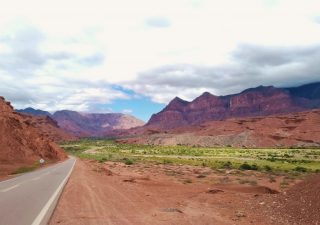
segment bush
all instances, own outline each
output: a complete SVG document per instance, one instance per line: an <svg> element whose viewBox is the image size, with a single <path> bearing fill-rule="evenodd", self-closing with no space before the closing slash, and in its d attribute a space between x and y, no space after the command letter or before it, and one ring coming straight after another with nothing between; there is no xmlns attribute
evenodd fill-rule
<svg viewBox="0 0 320 225"><path fill-rule="evenodd" d="M132 160L128 158L124 158L124 163L127 165L132 165L133 164L133 160Z"/></svg>
<svg viewBox="0 0 320 225"><path fill-rule="evenodd" d="M223 168L228 169L232 169L232 163L229 161L223 164Z"/></svg>
<svg viewBox="0 0 320 225"><path fill-rule="evenodd" d="M169 164L173 163L172 160L168 159L163 159L163 164Z"/></svg>
<svg viewBox="0 0 320 225"><path fill-rule="evenodd" d="M100 163L105 163L103 162L107 161L107 158L105 157L103 157L100 159L99 160Z"/></svg>
<svg viewBox="0 0 320 225"><path fill-rule="evenodd" d="M264 168L265 171L270 171L268 172L272 171L272 167L268 166L270 165L265 165Z"/></svg>
<svg viewBox="0 0 320 225"><path fill-rule="evenodd" d="M294 170L298 172L307 172L307 169L305 167L297 166L297 168L296 166Z"/></svg>
<svg viewBox="0 0 320 225"><path fill-rule="evenodd" d="M250 165L249 164L245 162L246 163L241 164L239 168L239 169L244 170L258 170L258 166L256 164Z"/></svg>

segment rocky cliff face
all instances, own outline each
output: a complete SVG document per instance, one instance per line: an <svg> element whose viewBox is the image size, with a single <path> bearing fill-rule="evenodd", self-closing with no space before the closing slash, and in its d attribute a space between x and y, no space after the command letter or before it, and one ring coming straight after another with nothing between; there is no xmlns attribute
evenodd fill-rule
<svg viewBox="0 0 320 225"><path fill-rule="evenodd" d="M207 92L206 92L191 102L188 102L178 98L173 99L161 112L153 115L146 125L146 127L162 130L170 129L182 126L199 124L208 121L215 121L224 120L230 118L257 116L265 116L286 113L303 111L313 109L320 108L320 83L316 83L294 88L276 88L272 86L260 86L256 88L248 89L238 94L223 96L215 96Z"/></svg>
<svg viewBox="0 0 320 225"><path fill-rule="evenodd" d="M63 111L58 111L53 114L53 119L57 121L59 126L66 131L74 135L79 137L102 136L110 131L115 130L127 129L135 127L144 125L144 122L132 116L119 113L108 113L104 114L86 113L81 113L73 111L65 110L61 110Z"/></svg>
<svg viewBox="0 0 320 225"><path fill-rule="evenodd" d="M0 175L2 173L9 172L17 166L26 165L32 165L41 158L51 161L57 161L67 157L63 150L54 143L35 126L32 123L29 119L20 114L15 112L10 104L4 100L4 98L0 97L0 143L1 147L0 156Z"/></svg>
<svg viewBox="0 0 320 225"><path fill-rule="evenodd" d="M45 136L49 139L55 142L68 141L76 140L77 138L71 134L65 131L61 128L59 127L57 122L49 116L33 116L25 114L22 114L22 116L25 120L26 122L39 129L42 133Z"/></svg>
<svg viewBox="0 0 320 225"><path fill-rule="evenodd" d="M303 112L277 115L278 116L270 116L250 117L206 122L199 125L194 125L184 126L164 132L151 132L145 127L137 134L132 137L120 139L119 141L125 143L129 143L155 145L178 145L201 146L207 147L218 146L248 147L252 148L261 147L270 147L274 148L279 147L320 147L320 109Z"/></svg>

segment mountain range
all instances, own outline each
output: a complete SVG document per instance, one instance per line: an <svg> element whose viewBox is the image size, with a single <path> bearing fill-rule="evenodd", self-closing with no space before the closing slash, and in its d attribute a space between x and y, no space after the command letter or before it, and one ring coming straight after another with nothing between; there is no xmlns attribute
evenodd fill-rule
<svg viewBox="0 0 320 225"><path fill-rule="evenodd" d="M222 96L216 96L208 92L204 93L190 102L177 97L172 100L162 111L151 116L150 120L146 123L132 116L119 113L84 113L67 110L56 111L53 115L45 111L29 108L18 111L25 114L37 115L38 120L33 119L32 123L53 139L60 140L76 137L126 137L130 139L120 141L149 144L173 144L206 145L260 146L269 147L299 145L320 145L320 128L316 125L320 120L320 104L320 82L297 87L281 88L270 86L262 86L247 89L237 94Z"/></svg>
<svg viewBox="0 0 320 225"><path fill-rule="evenodd" d="M304 111L320 108L320 82L289 88L278 88L271 86L261 86L244 90L240 93L224 96L216 96L208 92L204 93L190 102L184 100L178 97L174 98L162 111L153 115L145 126L151 128L161 130L168 130L183 126L200 124L207 121L218 121L233 118L259 116L265 116Z"/></svg>
<svg viewBox="0 0 320 225"><path fill-rule="evenodd" d="M25 114L32 115L38 117L42 116L47 117L46 120L50 120L51 118L51 123L54 123L64 131L68 133L77 137L88 137L105 136L109 133L114 130L122 130L144 125L144 122L130 115L119 113L85 113L68 110L64 110L58 111L52 114L46 111L35 109L29 107L29 108L17 110L15 111Z"/></svg>

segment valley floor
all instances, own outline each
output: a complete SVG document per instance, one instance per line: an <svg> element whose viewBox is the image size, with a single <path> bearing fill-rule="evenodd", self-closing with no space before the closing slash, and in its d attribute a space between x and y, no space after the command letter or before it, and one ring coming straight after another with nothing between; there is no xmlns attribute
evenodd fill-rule
<svg viewBox="0 0 320 225"><path fill-rule="evenodd" d="M224 225L239 224L254 224L258 225L287 224L285 219L281 220L269 213L274 206L272 200L277 194L270 194L280 190L282 177L278 176L271 179L269 175L256 171L247 171L243 174L233 170L226 172L221 172L204 167L181 165L137 163L132 165L126 165L120 162L108 162L100 163L96 161L78 159L72 175L62 195L52 218L50 224L105 224L116 225L135 224L139 225L148 224L180 224L195 224L199 225L212 224ZM292 181L290 186L299 181Z"/></svg>

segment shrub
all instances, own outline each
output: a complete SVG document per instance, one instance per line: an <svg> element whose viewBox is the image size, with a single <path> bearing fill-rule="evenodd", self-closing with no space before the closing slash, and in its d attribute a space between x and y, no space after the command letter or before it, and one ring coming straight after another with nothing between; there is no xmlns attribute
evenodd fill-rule
<svg viewBox="0 0 320 225"><path fill-rule="evenodd" d="M249 164L245 162L246 163L241 164L239 168L239 169L244 170L258 170L258 166L256 164L250 165Z"/></svg>
<svg viewBox="0 0 320 225"><path fill-rule="evenodd" d="M105 157L103 157L100 159L99 160L100 163L105 163L103 162L107 161L107 158Z"/></svg>
<svg viewBox="0 0 320 225"><path fill-rule="evenodd" d="M294 170L298 172L307 172L307 169L305 167L297 166L297 168L296 166Z"/></svg>
<svg viewBox="0 0 320 225"><path fill-rule="evenodd" d="M168 159L163 159L163 164L171 164L172 162L172 160Z"/></svg>
<svg viewBox="0 0 320 225"><path fill-rule="evenodd" d="M270 165L265 165L264 168L265 171L272 171L272 167L268 166Z"/></svg>
<svg viewBox="0 0 320 225"><path fill-rule="evenodd" d="M228 169L232 169L232 163L229 161L223 164L223 168Z"/></svg>
<svg viewBox="0 0 320 225"><path fill-rule="evenodd" d="M125 158L123 159L125 164L128 165L132 165L133 164L133 160L132 160L128 158Z"/></svg>

